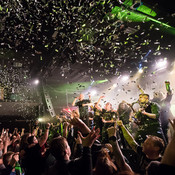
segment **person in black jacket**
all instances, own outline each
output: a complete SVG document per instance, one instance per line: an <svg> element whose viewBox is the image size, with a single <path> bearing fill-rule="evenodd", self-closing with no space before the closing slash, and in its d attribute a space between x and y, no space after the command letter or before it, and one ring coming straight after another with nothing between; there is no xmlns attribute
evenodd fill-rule
<svg viewBox="0 0 175 175"><path fill-rule="evenodd" d="M84 131L82 130L86 131L81 133L89 132L89 134L85 137L84 138L80 132L78 132L78 134L82 140L83 150L83 154L81 157L74 159L70 159L71 155L71 150L66 138L60 136L53 139L50 144L50 151L52 155L56 158L56 161L54 165L50 167L47 173L48 175L52 174L53 175L58 175L56 174L63 175L83 175L81 174L87 175L91 175L92 173L92 162L91 147L96 139L98 139L100 130L99 129L90 131L90 133L88 127L79 119L74 118L73 121L77 120L77 121L82 129L79 130Z"/></svg>

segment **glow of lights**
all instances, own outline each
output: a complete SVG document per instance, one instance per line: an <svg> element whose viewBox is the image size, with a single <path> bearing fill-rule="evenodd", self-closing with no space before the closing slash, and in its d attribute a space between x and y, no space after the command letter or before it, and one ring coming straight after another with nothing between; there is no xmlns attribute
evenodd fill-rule
<svg viewBox="0 0 175 175"><path fill-rule="evenodd" d="M50 122L51 118L50 120L50 117L46 116L41 116L43 117L39 117L38 120L37 118L38 122L43 123Z"/></svg>
<svg viewBox="0 0 175 175"><path fill-rule="evenodd" d="M124 75L122 78L122 81L126 81L130 78L129 77L128 75Z"/></svg>
<svg viewBox="0 0 175 175"><path fill-rule="evenodd" d="M43 122L44 121L43 118L38 118L38 119L39 122Z"/></svg>
<svg viewBox="0 0 175 175"><path fill-rule="evenodd" d="M37 78L34 82L35 85L38 85L39 84L39 80Z"/></svg>
<svg viewBox="0 0 175 175"><path fill-rule="evenodd" d="M91 85L96 81L92 80L91 83Z"/></svg>
<svg viewBox="0 0 175 175"><path fill-rule="evenodd" d="M93 90L89 93L93 96L98 92L95 90Z"/></svg>
<svg viewBox="0 0 175 175"><path fill-rule="evenodd" d="M141 73L143 73L143 69L141 67L138 72Z"/></svg>
<svg viewBox="0 0 175 175"><path fill-rule="evenodd" d="M113 84L113 88L117 87L117 84Z"/></svg>
<svg viewBox="0 0 175 175"><path fill-rule="evenodd" d="M166 68L167 66L167 59L166 58L164 59L159 60L156 64L156 68L163 69L161 68Z"/></svg>

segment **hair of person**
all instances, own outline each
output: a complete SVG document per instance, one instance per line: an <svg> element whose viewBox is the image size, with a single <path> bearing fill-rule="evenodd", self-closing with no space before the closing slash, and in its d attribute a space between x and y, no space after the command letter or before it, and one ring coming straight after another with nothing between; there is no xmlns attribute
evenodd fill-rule
<svg viewBox="0 0 175 175"><path fill-rule="evenodd" d="M34 141L34 137L36 136L29 136L27 139L28 144L32 144Z"/></svg>
<svg viewBox="0 0 175 175"><path fill-rule="evenodd" d="M61 160L59 159L63 160L65 155L65 150L67 147L66 142L67 142L66 138L65 138L61 136L55 138L53 138L50 143L50 147L49 148L52 155L58 160Z"/></svg>
<svg viewBox="0 0 175 175"><path fill-rule="evenodd" d="M147 138L151 138L153 140L154 146L159 147L160 148L159 152L162 153L164 151L165 145L163 139L159 137L151 135L148 135Z"/></svg>
<svg viewBox="0 0 175 175"><path fill-rule="evenodd" d="M146 93L142 94L139 94L139 98L141 96L147 96L149 99L149 94L144 94Z"/></svg>
<svg viewBox="0 0 175 175"><path fill-rule="evenodd" d="M94 170L95 174L96 175L113 175L117 173L117 168L116 166L112 161L109 155L107 150L104 148L102 148L98 156Z"/></svg>
<svg viewBox="0 0 175 175"><path fill-rule="evenodd" d="M118 109L119 110L117 110L119 114L123 114L124 111L129 114L131 113L131 107L130 107L125 103L121 102L120 104L119 102ZM122 110L121 105L124 105L124 108Z"/></svg>
<svg viewBox="0 0 175 175"><path fill-rule="evenodd" d="M9 151L3 155L3 163L6 168L9 164L9 163L11 160L14 153L15 152Z"/></svg>

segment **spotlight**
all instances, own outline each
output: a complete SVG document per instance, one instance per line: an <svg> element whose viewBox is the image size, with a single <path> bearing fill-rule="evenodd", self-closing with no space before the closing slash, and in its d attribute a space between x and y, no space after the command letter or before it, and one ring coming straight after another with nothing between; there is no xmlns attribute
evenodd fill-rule
<svg viewBox="0 0 175 175"><path fill-rule="evenodd" d="M92 80L91 80L91 85L96 81Z"/></svg>
<svg viewBox="0 0 175 175"><path fill-rule="evenodd" d="M93 90L89 93L93 96L98 92L95 90Z"/></svg>
<svg viewBox="0 0 175 175"><path fill-rule="evenodd" d="M117 87L117 84L113 84L113 88Z"/></svg>
<svg viewBox="0 0 175 175"><path fill-rule="evenodd" d="M129 77L128 75L124 75L122 78L122 81L126 81L130 78Z"/></svg>
<svg viewBox="0 0 175 175"><path fill-rule="evenodd" d="M39 80L37 78L33 83L36 85L40 84L39 83Z"/></svg>
<svg viewBox="0 0 175 175"><path fill-rule="evenodd" d="M167 59L165 58L160 60L156 63L156 68L161 69L162 69L167 67Z"/></svg>
<svg viewBox="0 0 175 175"><path fill-rule="evenodd" d="M141 73L143 73L143 69L141 67L138 72Z"/></svg>
<svg viewBox="0 0 175 175"><path fill-rule="evenodd" d="M43 118L38 118L38 122L43 122L44 121Z"/></svg>

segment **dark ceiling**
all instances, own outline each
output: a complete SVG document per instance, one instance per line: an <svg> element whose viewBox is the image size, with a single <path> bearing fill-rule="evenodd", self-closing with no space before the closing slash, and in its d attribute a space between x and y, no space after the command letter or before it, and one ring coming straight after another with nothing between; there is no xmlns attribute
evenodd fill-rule
<svg viewBox="0 0 175 175"><path fill-rule="evenodd" d="M56 85L64 83L83 82L93 79L98 80L108 78L114 75L119 75L124 71L132 72L137 71L140 62L145 66L149 67L160 57L168 57L169 61L174 61L174 52L175 46L174 41L175 32L174 25L175 11L174 2L171 0L142 0L142 4L152 9L157 14L154 18L149 16L142 21L127 20L132 12L136 12L138 16L145 14L119 3L119 1L115 0L106 1L106 0L97 1L91 0L74 0L70 1L60 0L8 0L0 2L0 12L1 16L0 29L0 45L1 85L11 92L15 90L14 94L23 94L23 100L28 100L29 96L36 103L38 99L32 96L33 90L36 87L31 87L31 80L37 78L49 85ZM116 6L121 7L121 12L128 10L126 19L119 19L117 15L112 19L112 9ZM153 19L145 22L149 17ZM147 60L144 63L143 58Z"/></svg>

